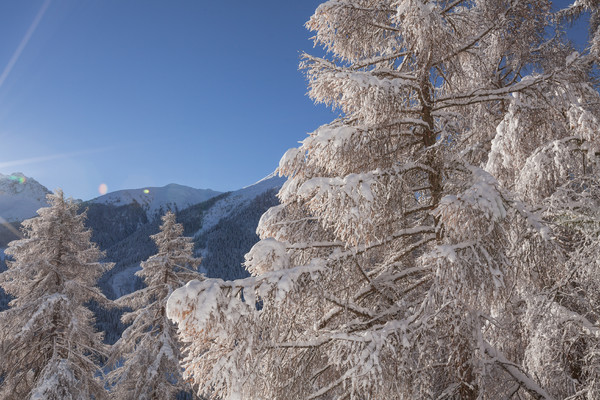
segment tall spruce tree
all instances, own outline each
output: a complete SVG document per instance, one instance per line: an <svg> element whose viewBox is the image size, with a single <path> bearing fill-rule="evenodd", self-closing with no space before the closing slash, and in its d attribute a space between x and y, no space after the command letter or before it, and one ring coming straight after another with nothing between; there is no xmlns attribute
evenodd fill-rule
<svg viewBox="0 0 600 400"><path fill-rule="evenodd" d="M151 236L158 248L158 253L141 263L142 269L135 274L144 279L147 287L116 300L116 304L134 309L123 316L123 323L132 323L124 332L120 340L114 345L111 360L112 364L122 364L108 375L114 386L110 395L115 399L149 400L173 399L178 392L191 389L189 384L182 379L180 362L181 356L178 343L176 327L166 316L166 302L172 292L193 279L202 279L202 275L196 271L201 259L193 257L193 238L183 237L183 225L176 223L175 214L169 211L162 218L163 223L159 233Z"/></svg>
<svg viewBox="0 0 600 400"><path fill-rule="evenodd" d="M20 400L25 399L102 399L108 397L102 383L96 378L103 375L97 364L99 357L107 355L102 339L103 335L95 331L93 314L83 303L93 299L103 303L107 301L95 285L101 274L113 265L98 262L103 253L90 240L91 232L84 227L85 213L78 214L78 205L70 199L65 199L62 190L47 196L49 207L38 210L38 216L23 222L23 239L11 242L5 252L10 258L7 262L8 270L0 275L0 286L15 298L10 303L10 308L0 314L0 398Z"/></svg>
<svg viewBox="0 0 600 400"><path fill-rule="evenodd" d="M307 72L310 97L340 110L342 117L310 134L299 147L285 153L278 171L289 178L279 194L282 204L263 214L258 230L262 239L247 255L246 266L253 276L244 280L192 282L170 296L167 313L176 321L189 352L185 368L204 394L216 398L377 399L517 399L595 399L600 397L599 254L598 195L600 142L600 98L592 83L597 41L580 55L564 40L547 0L329 0L320 5L306 26L315 33L314 42L327 50L324 58L305 55L302 67ZM594 0L577 3L596 8Z"/></svg>

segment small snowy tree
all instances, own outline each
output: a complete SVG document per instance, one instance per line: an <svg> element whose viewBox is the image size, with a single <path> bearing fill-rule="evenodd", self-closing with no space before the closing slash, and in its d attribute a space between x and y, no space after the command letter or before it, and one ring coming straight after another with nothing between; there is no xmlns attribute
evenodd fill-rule
<svg viewBox="0 0 600 400"><path fill-rule="evenodd" d="M103 303L108 301L94 285L101 274L113 265L98 262L103 253L90 240L91 232L84 227L85 213L78 215L78 205L70 199L65 199L62 191L58 190L47 196L49 207L38 210L39 216L23 222L24 239L11 242L5 252L12 258L7 262L9 269L0 275L0 286L15 298L10 303L10 308L0 314L0 399L105 399L108 395L97 377L103 375L97 364L99 358L107 353L102 340L103 335L94 331L94 316L83 304L92 299Z"/></svg>
<svg viewBox="0 0 600 400"><path fill-rule="evenodd" d="M303 55L312 99L341 110L342 117L310 134L299 147L286 152L278 170L289 178L279 194L282 204L264 214L257 230L262 239L247 255L246 266L253 276L244 280L192 282L170 296L167 313L177 321L189 353L184 366L204 394L216 398L284 398L309 399L357 398L408 399L598 398L600 333L598 322L598 238L596 201L598 173L600 97L589 80L593 47L584 55L577 53L559 36L548 37L557 19L546 0L332 0L322 3L307 24L328 54L323 58Z"/></svg>
<svg viewBox="0 0 600 400"><path fill-rule="evenodd" d="M181 376L180 353L175 325L166 317L166 302L172 292L193 279L203 279L196 270L201 260L193 257L193 242L191 238L182 236L183 226L175 222L175 214L169 211L162 218L163 223L158 234L151 236L158 248L158 253L141 264L142 269L135 274L144 279L147 287L117 300L116 304L134 309L123 316L123 323L132 323L124 332L120 340L114 346L110 363L119 367L109 374L109 378L114 385L111 396L116 399L131 399L135 400L148 399L173 399L178 391L191 389Z"/></svg>

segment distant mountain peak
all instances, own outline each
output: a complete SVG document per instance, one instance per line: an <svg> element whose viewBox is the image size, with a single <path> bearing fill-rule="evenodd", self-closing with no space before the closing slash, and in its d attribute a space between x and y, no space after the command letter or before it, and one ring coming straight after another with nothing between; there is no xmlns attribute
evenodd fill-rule
<svg viewBox="0 0 600 400"><path fill-rule="evenodd" d="M147 214L150 219L157 217L162 211L179 209L180 210L205 201L222 193L208 189L197 189L174 183L161 187L146 187L135 189L128 189L112 192L89 201L92 203L114 205L123 205L135 203L140 204Z"/></svg>
<svg viewBox="0 0 600 400"><path fill-rule="evenodd" d="M20 221L35 216L38 209L47 206L46 195L51 193L46 187L42 185L34 179L27 176L20 172L14 172L14 173L6 175L0 173L0 217L7 221Z"/></svg>
<svg viewBox="0 0 600 400"><path fill-rule="evenodd" d="M27 177L23 173L19 172L14 172L14 173L6 175L0 173L0 190L1 190L7 193L19 193L27 190L33 187L37 186L41 186L35 179Z"/></svg>

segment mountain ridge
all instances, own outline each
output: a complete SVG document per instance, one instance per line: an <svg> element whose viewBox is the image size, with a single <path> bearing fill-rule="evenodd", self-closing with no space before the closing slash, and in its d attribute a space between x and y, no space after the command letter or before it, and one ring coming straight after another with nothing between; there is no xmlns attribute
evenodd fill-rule
<svg viewBox="0 0 600 400"><path fill-rule="evenodd" d="M239 190L218 194L204 201L183 209L176 210L177 222L184 225L184 235L193 237L196 255L204 258L200 268L207 276L234 279L249 275L242 265L244 256L257 241L256 228L261 215L270 207L279 204L276 195L286 178L269 176ZM143 287L143 283L134 273L140 269L140 262L155 254L156 248L149 235L159 232L160 220L157 216L167 211L165 207L156 210L156 214L149 216L148 209L136 201L128 202L122 199L120 203L86 201L81 203L80 212L87 212L86 225L92 232L91 240L105 252L104 262L115 262L115 267L104 274L98 281L98 287L110 298L114 299ZM97 315L99 328L107 333L106 342L115 342L123 328L119 321L120 310L104 310L97 305L92 308ZM19 238L20 221L0 224L0 250L1 254L10 241ZM6 308L9 298L0 289L0 311ZM4 261L0 256L0 273L5 268ZM173 184L169 186L179 188L183 185Z"/></svg>
<svg viewBox="0 0 600 400"><path fill-rule="evenodd" d="M18 171L13 173L6 175L0 173L0 223L21 221L28 218L35 216L38 209L47 206L46 195L52 193L47 188L34 179L26 176Z"/></svg>
<svg viewBox="0 0 600 400"><path fill-rule="evenodd" d="M187 186L174 183L171 183L161 187L145 187L137 189L125 189L108 193L85 202L85 204L103 204L119 206L128 204L137 203L145 210L149 219L153 219L167 210L177 211L208 200L213 197L217 196L222 193L209 189L198 189Z"/></svg>

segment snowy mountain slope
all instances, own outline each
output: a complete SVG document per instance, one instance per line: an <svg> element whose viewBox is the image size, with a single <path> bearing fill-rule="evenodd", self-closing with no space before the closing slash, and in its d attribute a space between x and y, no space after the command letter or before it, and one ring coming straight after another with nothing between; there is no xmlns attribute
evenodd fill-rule
<svg viewBox="0 0 600 400"><path fill-rule="evenodd" d="M244 255L258 240L255 231L261 215L270 207L279 203L275 195L285 179L269 177L250 186L234 192L228 192L182 210L177 213L177 221L184 225L184 236L194 236L195 247L203 259L200 269L210 277L220 277L226 279L239 278L248 274L242 266ZM145 214L140 214L140 204L131 204L118 207L100 204L88 204L88 225L93 231L93 238L106 253L106 261L115 261L115 267L101 278L98 285L109 298L117 298L143 287L143 283L134 273L140 269L140 262L156 253L156 248L149 236L159 231L159 220L145 218ZM119 338L124 328L120 321L121 310L115 309L106 310L95 306L98 328L106 333L106 342L112 344Z"/></svg>
<svg viewBox="0 0 600 400"><path fill-rule="evenodd" d="M204 191L177 185L169 185L163 188L147 188L149 193L144 193L143 189L115 192L82 204L81 212L87 209L86 226L92 229L92 239L106 254L105 261L115 262L116 266L99 280L98 285L109 298L116 298L140 288L143 284L135 274L141 262L156 252L156 248L149 236L159 231L160 220L153 218L170 207L177 206L177 220L184 225L185 235L194 237L196 248L205 260L201 268L210 277L236 278L247 273L241 265L244 255L258 239L255 232L259 218L269 207L278 204L276 193L286 179L270 176L254 184L236 191L221 194L208 190ZM119 310L105 310L95 307L99 328L107 333L107 341L111 343L118 339L123 327L119 322ZM0 248L16 238L13 232L19 228L19 222L12 222L10 231L0 224ZM5 293L0 293L0 309L6 308L9 298ZM27 218L35 215L37 209L47 204L43 203L35 206ZM22 194L31 189L18 188L12 192ZM23 176L24 182L19 184L38 183ZM42 199L48 191L44 187ZM18 180L21 175L13 174ZM195 205L185 207L189 202ZM0 269L4 266L0 260Z"/></svg>
<svg viewBox="0 0 600 400"><path fill-rule="evenodd" d="M0 222L4 222L2 219L9 222L20 221L35 216L38 209L47 206L46 200L46 196L50 191L34 179L27 177L21 173L17 172L9 175L0 174L0 218Z"/></svg>
<svg viewBox="0 0 600 400"><path fill-rule="evenodd" d="M251 185L236 191L216 202L214 206L209 209L204 216L203 221L202 228L197 231L194 236L198 236L214 227L220 220L229 216L248 205L253 200L260 195L270 190L280 188L287 179L283 177L278 177L274 173Z"/></svg>
<svg viewBox="0 0 600 400"><path fill-rule="evenodd" d="M231 280L243 278L249 276L248 272L242 264L244 260L244 256L260 238L255 234L258 222L267 209L279 205L277 194L279 187L269 189L255 197L248 203L240 207L236 207L233 212L219 220L217 224L208 229L202 229L202 233L194 237L197 253L202 257L201 270L207 277Z"/></svg>
<svg viewBox="0 0 600 400"><path fill-rule="evenodd" d="M196 189L186 186L175 184L170 184L163 187L152 187L122 190L110 193L91 200L90 203L103 204L118 206L135 203L140 204L147 214L148 218L152 219L168 209L181 210L191 206L205 201L221 193L208 189Z"/></svg>
<svg viewBox="0 0 600 400"><path fill-rule="evenodd" d="M277 201L275 197L276 190L283 184L285 178L269 177L252 185L236 191L218 195L200 203L179 211L177 215L177 221L183 224L186 236L194 236L197 248L204 257L211 253L216 256L225 251L225 247L236 248L240 247L239 251L229 251L225 257L219 257L219 265L206 265L213 276L217 269L225 271L230 265L236 270L243 260L243 255L257 240L255 233L257 222L263 212ZM157 251L149 236L159 231L159 220L148 218L147 223L140 225L130 234L107 247L102 247L104 240L97 240L105 252L107 260L115 262L115 267L101 278L101 285L108 297L118 297L128 293L139 283L134 275L139 268L139 263ZM117 232L130 229L141 221L135 214L135 210L130 207L124 209L121 205L120 210L127 213L117 219L110 221L105 217L97 218L93 216L96 211L92 208L88 211L89 225L98 239L103 236L103 232ZM119 225L131 219L131 226L124 229ZM273 199L265 202L260 198L265 195ZM217 242L212 236L219 237Z"/></svg>

